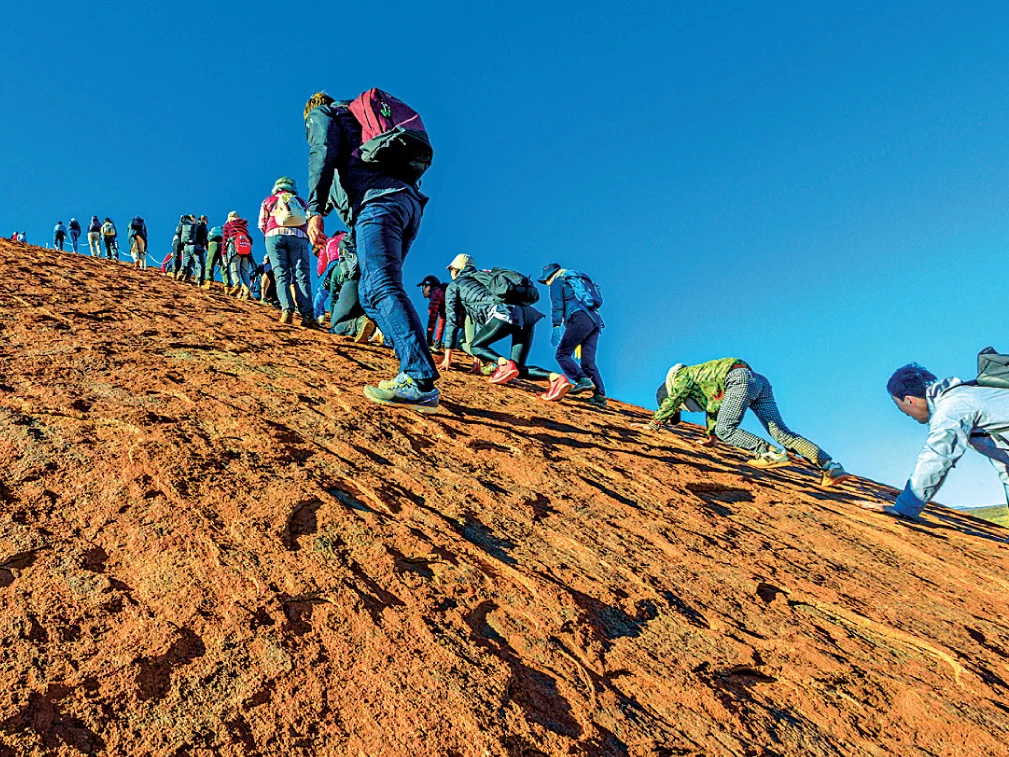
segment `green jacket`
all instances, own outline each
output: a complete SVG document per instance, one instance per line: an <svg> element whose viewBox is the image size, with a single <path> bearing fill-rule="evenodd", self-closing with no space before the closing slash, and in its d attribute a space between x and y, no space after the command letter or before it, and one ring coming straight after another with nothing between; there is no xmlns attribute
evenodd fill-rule
<svg viewBox="0 0 1009 757"><path fill-rule="evenodd" d="M724 395L724 385L727 374L735 367L749 367L745 362L737 358L724 358L682 368L676 373L671 387L667 387L669 394L655 414L654 421L660 423L664 422L678 411L687 399L692 399L706 411L706 424L708 435L713 434Z"/></svg>

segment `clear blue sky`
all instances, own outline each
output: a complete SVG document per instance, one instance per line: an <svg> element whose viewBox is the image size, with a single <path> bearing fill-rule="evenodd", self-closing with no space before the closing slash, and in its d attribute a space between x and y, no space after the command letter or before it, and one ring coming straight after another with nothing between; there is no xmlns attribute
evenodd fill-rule
<svg viewBox="0 0 1009 757"><path fill-rule="evenodd" d="M552 261L589 272L603 285L607 325L600 357L611 395L652 407L655 388L670 365L731 355L744 358L772 380L787 423L817 441L852 471L901 486L924 439L924 429L898 414L883 390L892 369L914 358L941 375L973 376L975 352L989 343L1009 351L1006 298L1009 233L1009 18L1002 3L882 4L625 2L419 2L284 4L251 1L203 4L46 2L9 4L0 52L4 199L0 231L27 230L30 241L45 243L56 220L110 215L121 227L136 213L148 218L153 251L164 253L181 212L207 213L216 224L233 208L251 217L279 174L308 180L302 106L320 88L342 98L379 85L414 105L423 114L437 152L423 189L433 197L405 271L409 287L465 250L482 266L505 265L531 272ZM951 476L940 500L954 505L1001 502L1001 488L984 460L967 458ZM551 363L546 329L533 356L543 365ZM280 17L284 8L303 8L304 19Z"/></svg>

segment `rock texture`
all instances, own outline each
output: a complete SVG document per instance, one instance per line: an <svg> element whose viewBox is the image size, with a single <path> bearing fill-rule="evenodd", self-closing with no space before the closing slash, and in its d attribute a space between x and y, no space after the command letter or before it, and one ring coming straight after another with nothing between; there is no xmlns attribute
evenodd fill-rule
<svg viewBox="0 0 1009 757"><path fill-rule="evenodd" d="M1009 558L1005 530L949 511L930 509L931 527L912 526L858 509L854 501L894 494L865 480L825 493L808 467L758 473L726 447L700 448L695 427L655 434L631 427L648 413L619 403L600 413L575 400L549 406L527 385L497 388L462 372L443 378L443 411L434 417L381 408L366 401L360 387L394 372L390 352L276 324L274 311L175 284L154 272L0 242L0 755L693 755L1005 755L1009 724Z"/></svg>

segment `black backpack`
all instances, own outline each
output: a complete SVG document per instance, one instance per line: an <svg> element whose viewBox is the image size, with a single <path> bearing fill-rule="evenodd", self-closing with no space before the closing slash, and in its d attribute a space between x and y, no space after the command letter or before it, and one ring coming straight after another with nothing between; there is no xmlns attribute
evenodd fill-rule
<svg viewBox="0 0 1009 757"><path fill-rule="evenodd" d="M144 220L139 216L133 218L130 222L130 228L137 232L142 232L144 228Z"/></svg>
<svg viewBox="0 0 1009 757"><path fill-rule="evenodd" d="M475 279L485 286L492 296L504 303L512 305L532 305L539 301L539 292L534 282L528 276L512 270L496 267L488 271L476 271L471 274Z"/></svg>
<svg viewBox="0 0 1009 757"><path fill-rule="evenodd" d="M992 347L987 347L980 352L977 357L978 367L977 385L990 388L1009 389L1009 355L1000 354Z"/></svg>

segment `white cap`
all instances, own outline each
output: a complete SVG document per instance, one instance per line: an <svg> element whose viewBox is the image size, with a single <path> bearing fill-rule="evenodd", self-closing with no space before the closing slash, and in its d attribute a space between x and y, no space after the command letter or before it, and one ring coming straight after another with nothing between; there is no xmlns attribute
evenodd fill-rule
<svg viewBox="0 0 1009 757"><path fill-rule="evenodd" d="M474 265L472 257L470 255L461 253L457 255L447 267L449 269L461 270Z"/></svg>

